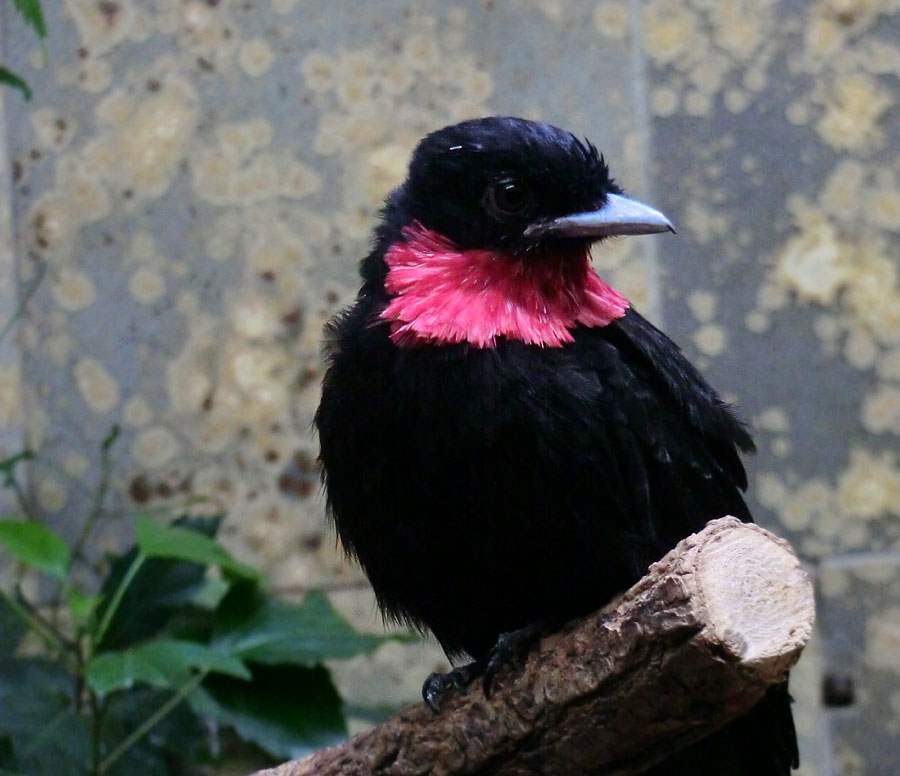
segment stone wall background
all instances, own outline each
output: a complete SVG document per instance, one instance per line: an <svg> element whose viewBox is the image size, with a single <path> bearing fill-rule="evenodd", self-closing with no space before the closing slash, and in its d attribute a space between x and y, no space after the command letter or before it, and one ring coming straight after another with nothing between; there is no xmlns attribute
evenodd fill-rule
<svg viewBox="0 0 900 776"><path fill-rule="evenodd" d="M46 3L50 58L45 63L34 38L5 3L0 7L2 59L31 83L34 100L3 92L0 127L0 314L4 323L30 293L25 314L0 346L0 456L33 448L26 495L52 524L73 537L93 504L101 439L118 423L124 431L114 450L108 513L227 510L226 539L238 557L267 569L273 586L293 595L322 586L360 627L381 628L358 572L344 564L325 525L309 424L318 399L320 326L355 292L355 270L382 195L402 179L409 150L425 131L468 117L500 112L542 118L588 136L603 150L627 191L660 207L679 227L678 235L617 242L595 252L597 270L664 326L753 422L761 452L751 463L753 499L759 521L791 539L818 581L820 634L793 678L806 775L883 775L900 772L900 261L900 2L893 0L598 0L317 2L303 0L63 0ZM442 660L437 648L388 644L374 658L334 666L343 692L360 704L414 700L423 675ZM121 542L127 521L104 520L94 542L96 554Z"/></svg>

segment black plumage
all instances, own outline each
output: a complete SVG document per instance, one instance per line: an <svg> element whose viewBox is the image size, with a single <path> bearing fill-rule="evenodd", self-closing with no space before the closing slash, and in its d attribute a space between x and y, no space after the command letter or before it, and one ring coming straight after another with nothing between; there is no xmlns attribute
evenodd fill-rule
<svg viewBox="0 0 900 776"><path fill-rule="evenodd" d="M500 634L540 622L552 626L593 611L641 577L648 565L709 520L727 514L752 519L741 495L747 484L739 453L753 448L747 429L670 340L631 308L607 325L572 325L570 342L544 346L501 335L487 344L392 337L392 322L383 317L392 295L385 288L389 248L411 238L405 229L416 223L441 235L460 250L494 250L501 262L578 262L591 242L608 233L639 233L633 226L601 229L557 221L572 214L601 212L620 192L597 150L561 129L519 119L492 118L457 124L426 137L415 151L406 183L388 198L370 255L361 264L363 284L355 304L331 322L327 346L329 364L317 417L329 507L343 545L364 566L385 615L432 632L452 658L467 655L483 665ZM749 715L658 767L651 773L780 776L797 760L787 689L780 685Z"/></svg>

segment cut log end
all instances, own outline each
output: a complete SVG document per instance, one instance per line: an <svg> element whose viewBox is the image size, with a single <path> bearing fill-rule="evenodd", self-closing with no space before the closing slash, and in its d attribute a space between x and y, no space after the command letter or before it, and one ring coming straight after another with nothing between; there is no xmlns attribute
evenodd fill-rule
<svg viewBox="0 0 900 776"><path fill-rule="evenodd" d="M754 670L762 681L777 681L794 663L811 635L814 612L814 597L812 583L788 544L758 526L741 524L736 518L727 517L711 523L703 546L695 551L697 583L711 642L720 642L725 652Z"/></svg>

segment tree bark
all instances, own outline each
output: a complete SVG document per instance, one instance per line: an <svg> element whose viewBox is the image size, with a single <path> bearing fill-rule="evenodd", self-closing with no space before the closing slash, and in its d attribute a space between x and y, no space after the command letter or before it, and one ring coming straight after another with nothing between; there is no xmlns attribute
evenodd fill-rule
<svg viewBox="0 0 900 776"><path fill-rule="evenodd" d="M344 743L255 776L337 776L389 774L393 776L469 774L576 776L583 774L636 774L750 709L773 683L783 680L810 637L814 615L813 587L787 543L759 527L725 516L684 540L652 567L637 584L602 610L543 639L520 664L504 669L496 678L491 697L486 699L477 681L462 695L447 698L440 714L435 715L423 704L410 707L383 724Z"/></svg>

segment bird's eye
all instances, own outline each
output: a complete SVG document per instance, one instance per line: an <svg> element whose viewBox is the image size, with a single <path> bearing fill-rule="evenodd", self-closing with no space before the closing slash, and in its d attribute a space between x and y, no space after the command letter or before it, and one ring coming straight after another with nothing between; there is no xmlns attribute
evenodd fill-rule
<svg viewBox="0 0 900 776"><path fill-rule="evenodd" d="M522 183L511 178L505 178L491 183L485 192L484 203L489 212L496 217L509 217L523 214L531 205L533 197L531 189Z"/></svg>

